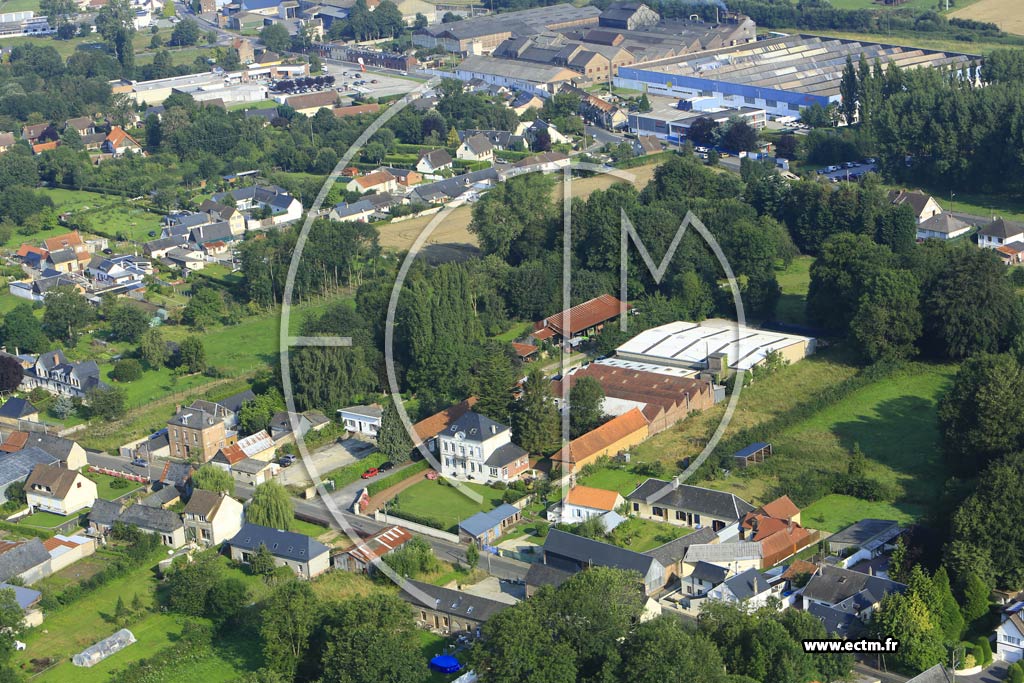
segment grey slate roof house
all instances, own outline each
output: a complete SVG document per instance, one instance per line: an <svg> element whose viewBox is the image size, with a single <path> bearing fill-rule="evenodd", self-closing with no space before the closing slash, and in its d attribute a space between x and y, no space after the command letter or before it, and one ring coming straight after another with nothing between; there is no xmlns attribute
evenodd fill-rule
<svg viewBox="0 0 1024 683"><path fill-rule="evenodd" d="M91 388L105 389L109 386L100 379L100 371L96 361L70 362L59 349L39 355L31 366L26 368L21 388L28 391L36 387L40 387L53 394L84 398Z"/></svg>
<svg viewBox="0 0 1024 683"><path fill-rule="evenodd" d="M61 465L70 469L78 470L87 465L87 460L84 448L76 442L70 439L42 432L29 432L24 447L35 447L49 454L60 461Z"/></svg>
<svg viewBox="0 0 1024 683"><path fill-rule="evenodd" d="M653 593L665 586L666 578L665 567L653 557L556 529L552 529L547 535L543 548L543 563L574 573L593 566L602 566L637 572L640 576L647 596Z"/></svg>
<svg viewBox="0 0 1024 683"><path fill-rule="evenodd" d="M699 528L709 526L716 532L740 520L745 514L754 510L753 506L733 494L701 487L679 484L676 480L668 481L650 478L626 496L631 513L642 518Z"/></svg>
<svg viewBox="0 0 1024 683"><path fill-rule="evenodd" d="M0 548L0 581L7 581L19 576L27 586L51 574L50 555L39 538L34 538L28 541L13 543L3 541L4 547Z"/></svg>
<svg viewBox="0 0 1024 683"><path fill-rule="evenodd" d="M248 564L261 545L266 547L278 566L288 566L301 578L312 578L328 570L330 564L329 547L305 535L292 532L273 529L249 523L245 523L237 534L227 542L233 560Z"/></svg>
<svg viewBox="0 0 1024 683"><path fill-rule="evenodd" d="M771 588L767 578L756 569L750 569L725 580L722 584L711 590L709 597L735 602L743 603L765 595Z"/></svg>
<svg viewBox="0 0 1024 683"><path fill-rule="evenodd" d="M117 521L137 527L142 531L159 535L163 544L172 548L178 548L184 545L186 541L183 522L179 514L163 508L144 505L138 503L130 506L118 517Z"/></svg>
<svg viewBox="0 0 1024 683"><path fill-rule="evenodd" d="M0 502L6 502L6 489L15 482L26 480L37 464L55 465L59 464L59 459L39 448L34 446L28 446L14 453L0 455Z"/></svg>
<svg viewBox="0 0 1024 683"><path fill-rule="evenodd" d="M682 564L690 547L699 544L711 544L717 542L717 534L709 527L704 527L691 533L675 539L657 547L643 552L659 561L666 569L667 574L681 575L683 571Z"/></svg>
<svg viewBox="0 0 1024 683"><path fill-rule="evenodd" d="M89 529L90 533L97 535L104 535L111 530L124 508L121 503L97 498L94 502L88 515Z"/></svg>
<svg viewBox="0 0 1024 683"><path fill-rule="evenodd" d="M526 590L526 595L528 599L540 588L544 586L549 586L556 588L563 584L567 580L574 575L574 572L564 570L552 565L546 564L540 562L536 562L531 564L525 578Z"/></svg>
<svg viewBox="0 0 1024 683"><path fill-rule="evenodd" d="M481 625L494 615L509 606L505 603L447 588L440 587L418 581L408 580L410 591L403 586L399 596L412 605L418 625L448 634L463 632L476 633Z"/></svg>
<svg viewBox="0 0 1024 683"><path fill-rule="evenodd" d="M834 534L827 539L830 553L837 554L843 554L855 549L862 549L874 552L897 537L902 531L897 521L866 518L854 523Z"/></svg>
<svg viewBox="0 0 1024 683"><path fill-rule="evenodd" d="M801 591L802 604L806 610L814 603L850 613L866 623L874 610L886 595L895 592L905 592L906 586L888 579L830 565L823 565L810 579Z"/></svg>
<svg viewBox="0 0 1024 683"><path fill-rule="evenodd" d="M38 415L38 409L27 400L16 397L11 397L0 406L0 421L5 421L9 423L16 424L20 420L37 421Z"/></svg>

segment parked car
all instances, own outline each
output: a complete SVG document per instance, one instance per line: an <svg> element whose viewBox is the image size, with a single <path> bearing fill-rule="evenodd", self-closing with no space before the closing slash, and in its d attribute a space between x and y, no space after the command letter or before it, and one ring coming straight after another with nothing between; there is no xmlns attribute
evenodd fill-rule
<svg viewBox="0 0 1024 683"><path fill-rule="evenodd" d="M859 165L855 162L849 162L849 161L842 164L843 168L847 169L851 169L856 167Z"/></svg>
<svg viewBox="0 0 1024 683"><path fill-rule="evenodd" d="M148 232L148 236L151 237L156 237L158 233L155 231L152 230Z"/></svg>
<svg viewBox="0 0 1024 683"><path fill-rule="evenodd" d="M389 461L381 464L377 469L381 472L385 472L390 470L394 468L394 464Z"/></svg>
<svg viewBox="0 0 1024 683"><path fill-rule="evenodd" d="M379 468L375 467L371 467L362 473L361 478L364 479L369 479L377 476L380 472Z"/></svg>
<svg viewBox="0 0 1024 683"><path fill-rule="evenodd" d="M291 454L287 454L280 458L278 462L283 467L288 467L295 463L297 460L296 456Z"/></svg>
<svg viewBox="0 0 1024 683"><path fill-rule="evenodd" d="M145 459L141 458L136 458L131 461L132 466L143 467L148 467L148 463Z"/></svg>
<svg viewBox="0 0 1024 683"><path fill-rule="evenodd" d="M108 248L104 248L101 252L107 255L111 255L114 253L112 249Z"/></svg>
<svg viewBox="0 0 1024 683"><path fill-rule="evenodd" d="M868 157L870 158L865 158L863 161L864 164L869 164L869 165L877 163L875 158Z"/></svg>

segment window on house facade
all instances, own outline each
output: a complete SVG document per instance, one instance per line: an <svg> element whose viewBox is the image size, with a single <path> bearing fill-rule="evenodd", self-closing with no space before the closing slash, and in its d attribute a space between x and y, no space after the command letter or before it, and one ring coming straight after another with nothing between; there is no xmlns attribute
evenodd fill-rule
<svg viewBox="0 0 1024 683"><path fill-rule="evenodd" d="M490 476L494 477L498 476L498 469L493 467L488 469L490 469Z"/></svg>
<svg viewBox="0 0 1024 683"><path fill-rule="evenodd" d="M633 505L633 511L635 512L639 512L640 507L639 503L634 502Z"/></svg>
<svg viewBox="0 0 1024 683"><path fill-rule="evenodd" d="M685 514L683 511L677 510L675 512L675 519L678 520L685 520Z"/></svg>

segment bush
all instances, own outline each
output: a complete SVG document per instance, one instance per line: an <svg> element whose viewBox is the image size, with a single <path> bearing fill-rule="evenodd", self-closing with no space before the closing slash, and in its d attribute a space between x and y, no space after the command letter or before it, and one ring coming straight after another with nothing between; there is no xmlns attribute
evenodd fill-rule
<svg viewBox="0 0 1024 683"><path fill-rule="evenodd" d="M1024 683L1024 668L1019 662L1015 662L1008 667L1008 679L1010 683Z"/></svg>
<svg viewBox="0 0 1024 683"><path fill-rule="evenodd" d="M129 488L132 484L126 478L117 477L110 481L109 485L111 489L124 489Z"/></svg>
<svg viewBox="0 0 1024 683"><path fill-rule="evenodd" d="M141 365L136 359L123 359L115 363L110 375L111 378L119 382L130 382L139 379L142 375L143 370Z"/></svg>
<svg viewBox="0 0 1024 683"><path fill-rule="evenodd" d="M979 637L975 642L974 654L978 664L986 667L992 663L993 658L990 643L987 637Z"/></svg>

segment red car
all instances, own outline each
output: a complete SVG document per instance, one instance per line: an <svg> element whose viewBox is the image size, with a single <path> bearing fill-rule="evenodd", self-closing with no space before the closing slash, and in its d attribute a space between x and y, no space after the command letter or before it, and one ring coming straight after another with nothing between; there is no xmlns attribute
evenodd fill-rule
<svg viewBox="0 0 1024 683"><path fill-rule="evenodd" d="M379 469L375 467L372 467L363 472L361 476L362 479L368 479L377 476L379 473Z"/></svg>

